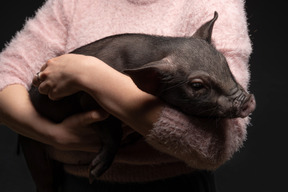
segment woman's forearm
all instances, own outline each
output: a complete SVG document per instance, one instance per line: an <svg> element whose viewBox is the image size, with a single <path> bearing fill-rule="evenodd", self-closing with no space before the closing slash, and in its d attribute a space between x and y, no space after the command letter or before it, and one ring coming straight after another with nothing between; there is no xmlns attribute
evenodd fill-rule
<svg viewBox="0 0 288 192"><path fill-rule="evenodd" d="M39 116L35 110L30 102L28 93L25 87L18 85L11 85L3 89L0 93L0 119L1 123L7 126L12 129L16 132L20 134L34 139L42 142L49 143L50 139L49 133L49 129L46 129L44 125L48 124L48 121Z"/></svg>
<svg viewBox="0 0 288 192"><path fill-rule="evenodd" d="M103 63L95 68L93 67L89 67L89 70L86 70L87 75L83 75L81 78L81 82L84 90L94 97L105 110L117 117L130 126L138 132L143 135L147 135L152 128L154 123L158 120L161 111L163 106L162 102L154 96L144 92L139 89L134 83L131 78L115 70L106 64ZM91 61L92 66L94 61ZM102 62L98 60L97 62Z"/></svg>

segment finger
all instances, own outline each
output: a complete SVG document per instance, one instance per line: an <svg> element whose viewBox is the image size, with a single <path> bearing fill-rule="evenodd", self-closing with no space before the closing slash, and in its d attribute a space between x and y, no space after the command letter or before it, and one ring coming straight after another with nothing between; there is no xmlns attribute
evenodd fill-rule
<svg viewBox="0 0 288 192"><path fill-rule="evenodd" d="M37 74L33 77L32 84L36 87L38 87L39 86L41 82L40 82L38 77Z"/></svg>
<svg viewBox="0 0 288 192"><path fill-rule="evenodd" d="M62 98L59 94L57 98L55 95L57 95L57 91L55 89L51 90L50 88L47 94L50 99L54 101L60 100Z"/></svg>
<svg viewBox="0 0 288 192"><path fill-rule="evenodd" d="M101 109L98 109L100 110L94 110L86 113L85 115L87 118L86 120L84 119L87 124L90 124L95 122L102 121L108 118L109 116L109 112L108 114L105 110Z"/></svg>
<svg viewBox="0 0 288 192"><path fill-rule="evenodd" d="M94 110L96 111L91 111L79 114L74 115L73 117L78 120L79 126L83 127L91 124L97 122L105 120L107 117L108 119L109 114L103 110Z"/></svg>
<svg viewBox="0 0 288 192"><path fill-rule="evenodd" d="M92 117L94 115L101 121L105 120L106 119L110 116L110 114L102 108L100 108L98 109L90 112L94 113L93 115L92 113Z"/></svg>
<svg viewBox="0 0 288 192"><path fill-rule="evenodd" d="M38 72L38 74L37 72L33 78L32 84L37 87L45 80L45 78L42 72Z"/></svg>
<svg viewBox="0 0 288 192"><path fill-rule="evenodd" d="M50 88L49 89L47 88L48 89L48 93L47 94L50 99L54 101L60 100L61 99L66 96L68 95L66 95L60 94L57 88L52 88L54 89Z"/></svg>
<svg viewBox="0 0 288 192"><path fill-rule="evenodd" d="M48 94L50 90L50 86L46 83L48 82L43 82L39 84L38 89L39 93L43 94L48 95Z"/></svg>
<svg viewBox="0 0 288 192"><path fill-rule="evenodd" d="M47 67L47 63L46 63L41 67L40 72L45 70Z"/></svg>

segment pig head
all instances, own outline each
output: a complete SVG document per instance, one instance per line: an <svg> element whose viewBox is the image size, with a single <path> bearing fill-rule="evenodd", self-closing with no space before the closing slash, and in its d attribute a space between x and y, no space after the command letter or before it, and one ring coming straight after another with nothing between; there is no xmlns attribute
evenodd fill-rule
<svg viewBox="0 0 288 192"><path fill-rule="evenodd" d="M196 31L192 37L188 38L174 38L170 40L173 45L173 51L161 60L151 62L143 66L132 69L124 70L124 72L130 76L139 88L146 92L157 96L172 105L180 109L187 114L204 117L214 117L233 118L240 117L244 118L254 111L256 105L254 96L246 91L235 79L224 56L219 52L215 48L211 43L211 39L213 26L219 15L215 11L214 18L203 25Z"/></svg>

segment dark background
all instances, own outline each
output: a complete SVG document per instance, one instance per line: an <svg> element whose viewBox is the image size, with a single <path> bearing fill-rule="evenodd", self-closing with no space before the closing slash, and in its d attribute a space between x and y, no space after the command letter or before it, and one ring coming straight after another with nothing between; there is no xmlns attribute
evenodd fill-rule
<svg viewBox="0 0 288 192"><path fill-rule="evenodd" d="M250 60L252 76L250 90L255 94L257 103L257 108L252 117L252 124L248 129L248 139L245 143L244 147L228 162L216 171L216 179L219 192L276 192L285 190L285 186L288 178L286 174L288 159L286 153L288 144L285 132L288 127L286 124L288 101L287 103L288 93L287 62L285 59L287 55L287 22L284 8L286 5L284 0L282 4L276 1L256 0L251 0L246 2L246 8L248 15L249 28L254 50ZM17 156L17 135L4 126L0 126L0 189L4 192L31 192L34 187L26 166L22 155ZM43 3L43 0L28 0L22 1L10 0L9 3L1 3L0 8L0 50L11 39L15 32L21 29L26 18L33 15L35 10Z"/></svg>

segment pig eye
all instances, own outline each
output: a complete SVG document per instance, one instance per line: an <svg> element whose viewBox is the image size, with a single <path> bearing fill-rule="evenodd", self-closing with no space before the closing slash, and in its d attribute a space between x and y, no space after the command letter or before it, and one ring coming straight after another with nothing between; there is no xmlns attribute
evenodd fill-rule
<svg viewBox="0 0 288 192"><path fill-rule="evenodd" d="M190 86L195 90L199 90L205 88L204 83L201 79L195 79L190 82Z"/></svg>
<svg viewBox="0 0 288 192"><path fill-rule="evenodd" d="M196 89L200 89L204 87L202 83L192 83L192 87Z"/></svg>

